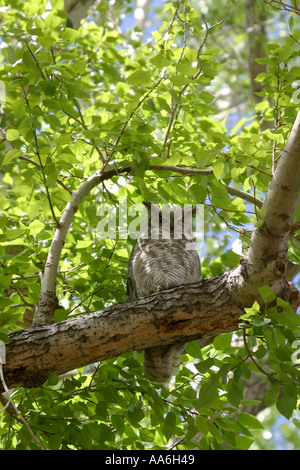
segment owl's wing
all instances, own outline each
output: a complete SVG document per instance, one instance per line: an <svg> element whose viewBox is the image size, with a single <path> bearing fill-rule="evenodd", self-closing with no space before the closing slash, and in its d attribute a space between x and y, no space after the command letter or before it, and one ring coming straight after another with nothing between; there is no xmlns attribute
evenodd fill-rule
<svg viewBox="0 0 300 470"><path fill-rule="evenodd" d="M136 299L137 297L136 284L135 286L134 278L127 277L126 290L127 296L128 294L129 299Z"/></svg>
<svg viewBox="0 0 300 470"><path fill-rule="evenodd" d="M127 271L127 276L126 291L129 298L130 299L138 298L137 297L136 282L135 280L133 266L133 259L136 253L137 247L135 244L130 254Z"/></svg>

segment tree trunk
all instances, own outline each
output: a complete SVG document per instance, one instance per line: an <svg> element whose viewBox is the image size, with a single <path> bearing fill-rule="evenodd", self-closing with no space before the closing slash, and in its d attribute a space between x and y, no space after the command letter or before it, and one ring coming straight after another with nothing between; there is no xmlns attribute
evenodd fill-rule
<svg viewBox="0 0 300 470"><path fill-rule="evenodd" d="M86 17L89 11L92 7L96 0L65 0L65 7L64 7L67 12L67 26L72 27L70 28L76 29L79 27L81 19Z"/></svg>

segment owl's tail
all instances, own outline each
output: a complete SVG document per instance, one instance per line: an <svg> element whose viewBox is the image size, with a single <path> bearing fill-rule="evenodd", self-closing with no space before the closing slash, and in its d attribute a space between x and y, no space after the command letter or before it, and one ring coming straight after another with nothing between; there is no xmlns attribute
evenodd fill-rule
<svg viewBox="0 0 300 470"><path fill-rule="evenodd" d="M145 349L144 354L144 369L145 373L154 377L158 383L164 383L168 382L171 378L179 373L180 365L180 354L185 350L186 343L174 344L176 345L161 346Z"/></svg>

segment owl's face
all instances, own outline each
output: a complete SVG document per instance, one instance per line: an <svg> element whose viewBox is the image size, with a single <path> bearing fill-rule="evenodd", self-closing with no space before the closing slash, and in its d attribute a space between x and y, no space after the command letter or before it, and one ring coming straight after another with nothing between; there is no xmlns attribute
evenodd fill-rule
<svg viewBox="0 0 300 470"><path fill-rule="evenodd" d="M193 236L192 225L192 206L189 205L183 209L161 209L156 205L146 201L145 204L148 213L146 218L141 225L139 237L140 238L156 240L160 239L165 240L192 240Z"/></svg>

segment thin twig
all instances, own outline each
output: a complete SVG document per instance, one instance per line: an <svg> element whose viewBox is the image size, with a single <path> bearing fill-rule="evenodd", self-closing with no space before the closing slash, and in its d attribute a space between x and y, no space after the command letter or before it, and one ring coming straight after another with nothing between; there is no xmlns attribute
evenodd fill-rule
<svg viewBox="0 0 300 470"><path fill-rule="evenodd" d="M271 375L265 371L257 362L254 358L249 348L248 347L247 343L246 334L245 328L243 328L243 337L245 348L247 352L248 355L252 361L258 369L261 372L268 377Z"/></svg>
<svg viewBox="0 0 300 470"><path fill-rule="evenodd" d="M33 131L35 144L36 148L36 154L38 158L40 165L43 183L45 188L47 197L52 215L53 218L56 224L57 227L59 223L59 222L57 218L56 217L52 203L49 190L48 188L47 181L44 170L44 166L43 166L39 151L39 149L37 137L35 125L32 122L32 127Z"/></svg>
<svg viewBox="0 0 300 470"><path fill-rule="evenodd" d="M121 130L119 135L111 149L105 162L101 170L102 174L105 170L108 164L111 160L117 149L117 147L125 131L131 120L135 114L142 104L149 96L159 85L165 77L166 76L162 76L154 85L141 99L136 106L131 112L128 118L125 122Z"/></svg>
<svg viewBox="0 0 300 470"><path fill-rule="evenodd" d="M27 422L18 410L12 399L8 388L4 378L2 362L0 358L0 378L4 389L8 397L8 401L7 404L1 412L4 411L9 404L11 404L14 409L20 420L24 425L28 431L29 433L36 442L38 445L42 450L46 450L37 437L33 432Z"/></svg>
<svg viewBox="0 0 300 470"><path fill-rule="evenodd" d="M277 9L295 13L299 15L300 14L300 10L296 5L292 6L284 3L280 0L264 0L264 2L270 6L272 6Z"/></svg>
<svg viewBox="0 0 300 470"><path fill-rule="evenodd" d="M46 81L46 78L41 68L39 63L31 49L27 41L26 40L25 38L24 41L32 57L38 68L43 79Z"/></svg>
<svg viewBox="0 0 300 470"><path fill-rule="evenodd" d="M78 102L76 98L74 96L73 100L80 116L81 124L87 131L88 129L88 128L85 123L80 107ZM105 159L102 152L101 151L93 138L92 137L91 141L94 147L101 159L104 164L105 160Z"/></svg>
<svg viewBox="0 0 300 470"><path fill-rule="evenodd" d="M22 155L22 156L19 157L19 158L32 164L40 169L41 169L41 166L37 163L27 157L26 157Z"/></svg>
<svg viewBox="0 0 300 470"><path fill-rule="evenodd" d="M72 192L61 180L57 179L57 183L71 195L72 195Z"/></svg>
<svg viewBox="0 0 300 470"><path fill-rule="evenodd" d="M41 171L42 179L46 192L51 212L54 220L57 226L59 222L58 221L55 214L50 195L49 190L47 185L47 181L44 170L44 166L43 166L39 151L39 147L38 142L35 124L33 122L31 126L33 132L36 151L36 155L37 155L39 161L39 165L38 165ZM24 98L28 107L30 111L30 107L25 89L23 87ZM26 160L27 157L22 158ZM29 110L30 116L31 114Z"/></svg>
<svg viewBox="0 0 300 470"><path fill-rule="evenodd" d="M162 153L166 149L171 131L174 130L175 123L177 119L182 106L180 103L181 98L191 83L188 83L183 86L178 94L178 103L174 104L174 99L172 96L171 105L171 112L170 116L169 121L165 135L162 146ZM197 71L194 75L190 77L191 81L195 81L199 77L202 72L201 52L207 39L209 30L223 23L222 21L209 27L204 17L203 19L206 29L204 37L199 46L197 54ZM178 66L183 57L186 46L187 38L186 10L186 3L185 1L184 10L184 35L182 51L178 60L177 65ZM174 84L172 84L172 89L174 88ZM177 75L177 71L176 69L175 75Z"/></svg>

